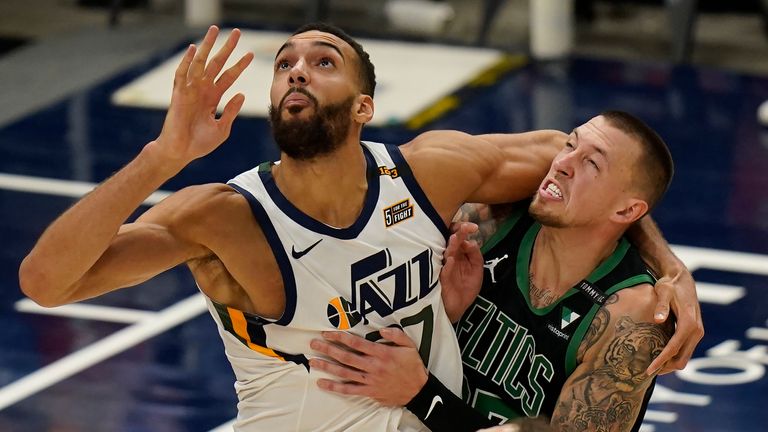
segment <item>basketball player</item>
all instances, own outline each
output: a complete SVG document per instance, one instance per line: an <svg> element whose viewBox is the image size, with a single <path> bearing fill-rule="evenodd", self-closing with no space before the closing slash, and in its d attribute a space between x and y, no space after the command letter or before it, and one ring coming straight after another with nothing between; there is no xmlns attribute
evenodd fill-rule
<svg viewBox="0 0 768 432"><path fill-rule="evenodd" d="M636 249L623 237L625 230L653 207L667 189L673 170L672 159L663 141L641 121L627 113L611 111L594 118L574 130L532 199L492 213L465 206L463 219L484 225L477 233L483 246L483 255L464 239L471 228L461 227L445 254L450 258L441 278L448 316L462 317L456 329L464 365L465 399L475 411L441 386L417 361L412 343L394 329L381 332L386 338L400 343L396 348L354 339L340 332L327 333L328 340L346 344L359 353L345 351L324 341L313 341L314 348L355 368L350 369L316 358L311 366L334 373L349 382L341 384L322 379L320 385L334 392L375 395L384 403L408 402L407 406L433 430L472 431L512 419L526 430L585 431L626 431L638 429L656 376L645 371L671 338L673 323L654 323L654 278ZM423 384L417 395L410 385L392 386L386 397L374 382ZM411 353L411 362L397 364L381 352ZM383 376L377 368L381 362L398 374ZM528 419L541 416L551 417L551 423ZM467 307L479 289L479 296Z"/></svg>
<svg viewBox="0 0 768 432"><path fill-rule="evenodd" d="M137 284L184 262L189 267L218 327L237 379L238 409L237 430L424 430L417 418L402 408L384 408L368 398L330 397L315 384L325 373L309 368L309 341L323 330L346 329L375 340L379 328L399 324L420 349L420 358L451 391L458 393L461 382L460 353L440 299L439 275L448 224L462 202L503 202L523 199L535 190L555 153L564 145L563 133L551 131L477 137L453 131L426 132L401 147L360 141L361 129L373 116L374 68L361 46L337 28L315 24L298 30L276 53L270 97L270 121L282 158L238 175L228 183L193 186L177 192L130 223L125 222L145 198L192 161L213 151L225 140L245 98L240 93L227 102L219 119L214 114L222 96L254 57L249 52L219 76L238 40L239 30L234 30L222 48L207 61L219 29L211 27L199 48L191 44L176 70L171 103L160 136L145 145L137 157L53 222L20 266L20 284L25 294L46 307L79 301ZM682 296L690 298L692 287L686 287Z"/></svg>

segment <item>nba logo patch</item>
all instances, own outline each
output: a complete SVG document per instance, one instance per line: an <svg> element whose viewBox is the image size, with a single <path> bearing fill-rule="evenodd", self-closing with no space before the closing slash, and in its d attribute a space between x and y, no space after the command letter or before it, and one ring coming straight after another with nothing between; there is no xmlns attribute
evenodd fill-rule
<svg viewBox="0 0 768 432"><path fill-rule="evenodd" d="M406 199L384 209L384 216L385 226L388 228L413 216L413 207L410 203L410 199Z"/></svg>
<svg viewBox="0 0 768 432"><path fill-rule="evenodd" d="M327 316L330 323L339 330L346 330L355 326L361 321L361 317L358 311L354 310L352 304L342 297L335 297L329 301L327 308Z"/></svg>

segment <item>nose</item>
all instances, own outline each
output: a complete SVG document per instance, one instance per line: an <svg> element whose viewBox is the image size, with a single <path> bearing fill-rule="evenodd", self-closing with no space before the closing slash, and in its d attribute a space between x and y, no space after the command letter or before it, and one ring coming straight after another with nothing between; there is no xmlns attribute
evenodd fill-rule
<svg viewBox="0 0 768 432"><path fill-rule="evenodd" d="M572 177L573 173L573 162L575 158L574 152L570 152L570 153L558 155L553 162L553 167L558 175L565 177Z"/></svg>
<svg viewBox="0 0 768 432"><path fill-rule="evenodd" d="M289 73L289 83L294 86L304 86L309 84L309 75L306 70L305 63L302 59L295 64L291 69Z"/></svg>

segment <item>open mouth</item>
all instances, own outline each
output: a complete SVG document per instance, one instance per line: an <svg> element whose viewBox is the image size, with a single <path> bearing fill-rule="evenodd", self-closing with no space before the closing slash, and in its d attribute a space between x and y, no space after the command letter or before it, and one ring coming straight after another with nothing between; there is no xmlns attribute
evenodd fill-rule
<svg viewBox="0 0 768 432"><path fill-rule="evenodd" d="M551 181L547 181L542 189L541 188L542 193L547 195L551 198L559 200L563 200L563 195L561 190L558 185Z"/></svg>

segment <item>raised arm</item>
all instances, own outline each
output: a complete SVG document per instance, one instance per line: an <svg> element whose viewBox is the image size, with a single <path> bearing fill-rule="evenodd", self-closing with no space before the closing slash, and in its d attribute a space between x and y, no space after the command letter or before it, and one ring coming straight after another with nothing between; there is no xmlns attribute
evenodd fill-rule
<svg viewBox="0 0 768 432"><path fill-rule="evenodd" d="M239 94L228 102L220 119L216 119L215 110L222 96L252 59L251 53L245 56L215 80L239 39L239 31L233 31L224 46L206 67L208 55L218 34L217 27L210 27L199 50L191 44L176 71L171 104L159 137L145 146L138 156L125 167L74 205L49 226L20 266L19 277L22 290L35 301L47 307L94 296L119 287L137 283L159 272L202 253L201 247L179 235L179 213L174 203L181 205L185 202L185 193L164 205L165 213L160 210L153 212L155 219L148 217L134 224L122 225L150 194L194 159L210 153L228 137L233 120L241 108L244 98ZM115 270L113 280L107 270ZM93 282L103 283L101 287L94 286Z"/></svg>
<svg viewBox="0 0 768 432"><path fill-rule="evenodd" d="M644 260L659 277L655 287L658 302L655 307L654 320L658 323L665 322L670 316L670 305L677 324L674 335L660 355L649 365L648 374L657 373L663 374L684 368L693 354L695 348L705 334L693 277L684 264L675 256L655 223L648 215L637 222L628 230L627 235L639 250Z"/></svg>
<svg viewBox="0 0 768 432"><path fill-rule="evenodd" d="M610 298L598 313L580 346L577 355L582 361L566 382L562 390L552 417L553 430L565 432L591 430L618 431L630 431L634 424L642 407L646 392L655 378L646 374L646 369L653 359L660 354L672 334L671 323L658 324L653 322L653 289L649 284L621 291Z"/></svg>

